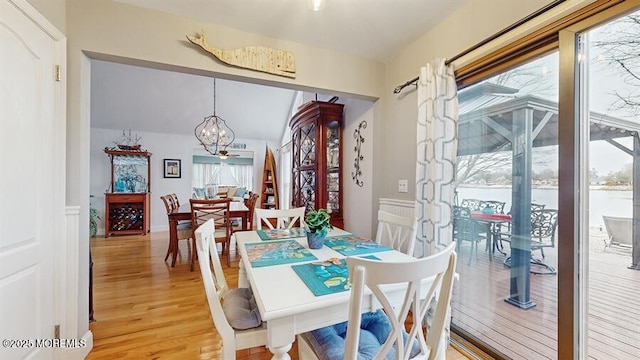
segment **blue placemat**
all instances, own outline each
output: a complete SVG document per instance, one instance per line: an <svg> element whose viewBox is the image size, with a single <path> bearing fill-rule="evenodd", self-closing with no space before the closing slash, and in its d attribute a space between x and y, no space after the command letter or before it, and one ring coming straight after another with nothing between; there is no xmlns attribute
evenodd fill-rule
<svg viewBox="0 0 640 360"><path fill-rule="evenodd" d="M325 245L345 256L349 256L372 253L392 250L392 248L352 234L343 235L327 237L325 241Z"/></svg>
<svg viewBox="0 0 640 360"><path fill-rule="evenodd" d="M306 236L304 228L299 227L295 227L290 229L277 229L257 230L257 233L262 240L277 240L291 238L301 237Z"/></svg>
<svg viewBox="0 0 640 360"><path fill-rule="evenodd" d="M294 240L284 240L280 241L274 241L255 243L249 243L245 245L250 263L254 267L260 267L316 260L318 259L307 249Z"/></svg>
<svg viewBox="0 0 640 360"><path fill-rule="evenodd" d="M348 269L345 259L338 259L334 258L328 260L296 265L292 265L292 268L314 295L319 296L346 291L350 289ZM370 255L364 258L379 260L376 256Z"/></svg>

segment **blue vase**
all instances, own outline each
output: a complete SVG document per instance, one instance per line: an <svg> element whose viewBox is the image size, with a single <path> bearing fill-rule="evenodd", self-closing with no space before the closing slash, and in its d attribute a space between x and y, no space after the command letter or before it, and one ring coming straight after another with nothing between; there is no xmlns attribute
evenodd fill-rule
<svg viewBox="0 0 640 360"><path fill-rule="evenodd" d="M308 245L310 249L319 249L323 247L325 240L326 234L319 233L315 233L307 232L306 234L308 242Z"/></svg>

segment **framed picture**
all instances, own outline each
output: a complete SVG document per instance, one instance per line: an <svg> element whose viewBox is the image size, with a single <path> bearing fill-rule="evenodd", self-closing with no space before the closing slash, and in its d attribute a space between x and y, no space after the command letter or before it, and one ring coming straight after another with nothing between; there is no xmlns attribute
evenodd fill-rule
<svg viewBox="0 0 640 360"><path fill-rule="evenodd" d="M181 160L179 159L164 159L164 178L181 178Z"/></svg>

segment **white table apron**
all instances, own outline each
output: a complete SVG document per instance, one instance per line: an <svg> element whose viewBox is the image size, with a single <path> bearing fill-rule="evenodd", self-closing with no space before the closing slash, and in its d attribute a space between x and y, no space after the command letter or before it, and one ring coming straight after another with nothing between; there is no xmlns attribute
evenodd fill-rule
<svg viewBox="0 0 640 360"><path fill-rule="evenodd" d="M320 296L315 296L293 270L289 264L252 268L247 255L245 244L261 241L256 231L235 232L241 257L239 278L252 287L262 319L267 322L268 346L273 355L272 359L290 359L288 352L291 348L297 334L348 320L349 291ZM384 261L406 261L413 258L396 250L377 252L372 254ZM345 257L325 246L320 250L309 249L319 260ZM405 289L401 286L390 286L388 296L397 296L397 304L402 303ZM363 310L371 311L380 307L372 294L363 301ZM343 230L335 229L329 235L339 235L348 233ZM306 247L306 238L295 238L299 243Z"/></svg>

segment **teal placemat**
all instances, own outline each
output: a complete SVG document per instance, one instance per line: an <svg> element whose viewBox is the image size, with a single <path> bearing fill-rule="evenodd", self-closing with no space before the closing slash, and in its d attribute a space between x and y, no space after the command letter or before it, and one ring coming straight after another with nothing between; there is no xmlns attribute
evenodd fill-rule
<svg viewBox="0 0 640 360"><path fill-rule="evenodd" d="M249 243L245 245L250 263L254 267L260 267L316 260L318 259L307 249L294 240L284 240L280 241L275 241L256 243Z"/></svg>
<svg viewBox="0 0 640 360"><path fill-rule="evenodd" d="M352 234L343 235L327 237L325 241L325 245L345 256L349 256L372 253L392 250L392 248Z"/></svg>
<svg viewBox="0 0 640 360"><path fill-rule="evenodd" d="M257 230L257 233L262 240L277 240L291 238L301 237L306 236L304 228L298 227L288 229L277 229Z"/></svg>
<svg viewBox="0 0 640 360"><path fill-rule="evenodd" d="M296 265L292 265L292 268L314 295L319 296L346 291L350 289L348 269L345 259L334 259L336 258L325 261L320 261L309 263ZM379 260L376 256L370 255L364 258Z"/></svg>

